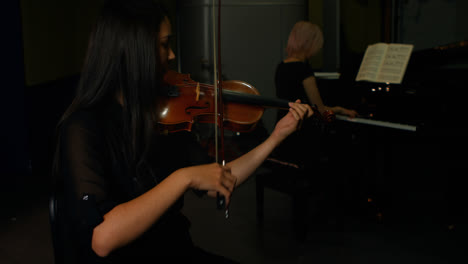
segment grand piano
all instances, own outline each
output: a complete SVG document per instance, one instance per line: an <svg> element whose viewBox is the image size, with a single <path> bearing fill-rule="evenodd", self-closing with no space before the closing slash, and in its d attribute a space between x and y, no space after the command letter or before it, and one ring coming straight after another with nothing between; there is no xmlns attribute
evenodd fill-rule
<svg viewBox="0 0 468 264"><path fill-rule="evenodd" d="M467 212L463 205L467 200L464 195L463 182L466 172L468 127L465 123L465 95L468 89L468 40L413 52L402 83L398 85L355 81L356 76L362 56L344 66L339 80L318 80L320 91L325 102L329 105L341 105L357 110L360 114L359 118L351 119L341 116L331 125L325 138L329 160L341 166L335 172L336 177L345 177L349 187L346 193L359 208L366 208L372 201L372 207L379 219L392 223L417 223L423 219L427 220L441 228L454 227L455 223L462 222Z"/></svg>
<svg viewBox="0 0 468 264"><path fill-rule="evenodd" d="M463 94L466 89L466 83L468 67L468 40L413 52L410 59L402 84L391 84L354 81L362 56L358 56L354 61L348 63L346 68L344 68L338 83L332 85L331 89L327 88L322 93L330 103L344 105L355 109L361 114L361 118L399 124L400 123L416 127L416 129L424 129L435 126L441 123L456 125L459 121L455 111L461 111ZM321 83L329 88L326 80ZM416 130L412 128L406 127L402 129Z"/></svg>

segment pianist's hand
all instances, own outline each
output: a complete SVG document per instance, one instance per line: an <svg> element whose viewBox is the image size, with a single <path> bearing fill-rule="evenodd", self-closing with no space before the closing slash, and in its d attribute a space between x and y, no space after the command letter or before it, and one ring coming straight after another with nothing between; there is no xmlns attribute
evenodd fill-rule
<svg viewBox="0 0 468 264"><path fill-rule="evenodd" d="M358 114L355 110L347 109L343 107L337 106L336 106L332 108L332 111L336 114L343 115L347 116L351 118L354 118L358 116Z"/></svg>

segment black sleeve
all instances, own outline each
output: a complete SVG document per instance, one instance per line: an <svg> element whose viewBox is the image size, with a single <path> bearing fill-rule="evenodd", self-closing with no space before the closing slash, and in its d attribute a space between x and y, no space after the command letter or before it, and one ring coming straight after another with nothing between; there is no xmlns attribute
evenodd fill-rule
<svg viewBox="0 0 468 264"><path fill-rule="evenodd" d="M315 74L313 70L308 63L304 63L302 68L301 71L301 77L302 81L308 78L309 77L315 77Z"/></svg>
<svg viewBox="0 0 468 264"><path fill-rule="evenodd" d="M197 165L206 164L210 163L215 162L215 158L208 155L208 150L202 147L200 143L196 140L192 139L189 144L189 157L190 165Z"/></svg>
<svg viewBox="0 0 468 264"><path fill-rule="evenodd" d="M117 203L110 194L110 188L109 175L105 175L109 170L107 161L104 149L105 149L102 130L99 129L98 122L93 119L91 115L75 115L63 124L60 143L61 163L60 165L65 189L65 208L66 216L72 224L75 233L79 238L81 244L89 248L91 244L92 230L103 221L103 215L112 209Z"/></svg>
<svg viewBox="0 0 468 264"><path fill-rule="evenodd" d="M212 163L215 162L215 158L208 155L208 150L202 147L200 143L197 139L196 137L196 133L191 132L193 133L187 133L185 139L186 139L186 143L188 147L188 166L192 166ZM200 197L206 194L207 192L208 191L197 190L193 189L193 191L196 195Z"/></svg>

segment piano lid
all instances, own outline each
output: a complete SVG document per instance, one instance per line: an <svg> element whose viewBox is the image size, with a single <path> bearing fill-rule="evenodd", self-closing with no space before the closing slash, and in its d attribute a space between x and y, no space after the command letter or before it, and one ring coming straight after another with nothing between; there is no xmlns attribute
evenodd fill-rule
<svg viewBox="0 0 468 264"><path fill-rule="evenodd" d="M461 41L434 47L433 48L416 51L414 51L410 60L408 67L407 72L412 71L418 70L417 68L427 69L429 68L445 70L458 69L468 69L468 40Z"/></svg>

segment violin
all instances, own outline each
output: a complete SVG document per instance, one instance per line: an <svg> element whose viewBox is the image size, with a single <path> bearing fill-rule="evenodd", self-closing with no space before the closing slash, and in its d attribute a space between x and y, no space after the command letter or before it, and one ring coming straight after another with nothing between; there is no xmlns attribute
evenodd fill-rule
<svg viewBox="0 0 468 264"><path fill-rule="evenodd" d="M195 81L190 78L190 74L183 74L170 70L164 75L164 84L162 94L158 98L156 113L158 124L158 131L165 133L170 133L185 130L190 132L194 122L205 123L215 123L216 119L216 111L214 103L216 99L213 85L200 83ZM289 101L279 99L262 97L255 87L245 82L236 80L222 81L223 89L223 124L224 128L235 132L248 132L253 130L263 114L266 107L275 107L285 109L289 109L288 105Z"/></svg>
<svg viewBox="0 0 468 264"><path fill-rule="evenodd" d="M197 82L191 79L189 74L183 74L169 69L164 76L164 84L162 93L158 98L156 113L158 124L158 131L164 133L169 133L181 131L191 131L193 124L197 122L202 123L210 123L214 124L216 120L215 97L214 85ZM222 81L223 89L223 124L224 128L235 132L249 132L253 130L263 114L266 107L285 109L289 108L289 100L274 98L268 98L260 95L259 91L253 86L245 82L237 80ZM311 106L317 118L328 123L334 120L334 114L330 112L326 112L322 117L315 106Z"/></svg>

